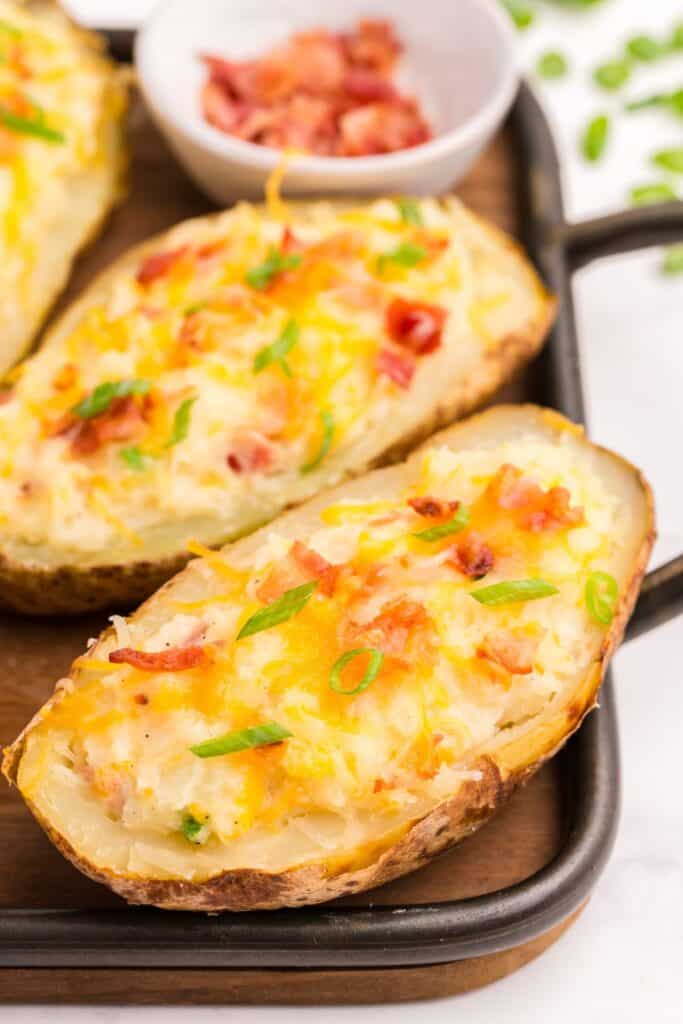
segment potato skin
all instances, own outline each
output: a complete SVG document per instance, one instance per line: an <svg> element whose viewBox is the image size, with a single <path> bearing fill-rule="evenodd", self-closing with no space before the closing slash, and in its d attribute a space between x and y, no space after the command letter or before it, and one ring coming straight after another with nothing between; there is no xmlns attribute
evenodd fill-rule
<svg viewBox="0 0 683 1024"><path fill-rule="evenodd" d="M486 823L508 798L566 743L597 704L597 695L612 654L621 641L637 598L655 538L654 500L651 489L638 470L617 456L607 453L633 477L645 499L645 530L627 584L622 590L616 611L596 658L569 702L549 721L529 735L516 738L492 754L481 757L469 767L480 772L480 779L464 782L456 795L443 801L430 812L373 845L355 850L352 858L307 865L273 873L247 869L227 871L199 883L182 880L152 880L101 869L81 856L63 836L56 832L29 800L28 806L57 848L87 876L108 886L132 904L151 904L164 909L214 912L260 910L309 905L373 888L418 868ZM15 782L26 736L60 696L59 683L56 692L5 754L2 770L11 783ZM544 412L559 430L572 428L560 415ZM505 406L468 421L506 414ZM531 417L542 411L527 405ZM586 441L594 451L607 451Z"/></svg>
<svg viewBox="0 0 683 1024"><path fill-rule="evenodd" d="M74 562L50 567L16 559L0 546L0 609L38 616L76 615L103 608L118 608L137 604L182 568L192 557L181 549L172 556L157 560L148 558L122 563L81 566ZM479 408L518 370L533 358L541 348L555 317L556 301L542 286L520 246L497 228L467 211L499 249L514 259L537 294L537 307L523 329L508 335L497 345L486 352L471 376L455 384L450 394L411 432L377 458L356 467L345 478L359 476L372 469L398 461L414 447L433 433ZM127 251L95 280L77 302L61 316L48 335L47 341L68 329L68 325L89 305L91 293L104 285L128 266L133 266L164 244L165 232ZM210 222L217 214L197 219L198 224ZM293 208L305 208L305 203L290 203ZM227 535L222 542L233 539Z"/></svg>

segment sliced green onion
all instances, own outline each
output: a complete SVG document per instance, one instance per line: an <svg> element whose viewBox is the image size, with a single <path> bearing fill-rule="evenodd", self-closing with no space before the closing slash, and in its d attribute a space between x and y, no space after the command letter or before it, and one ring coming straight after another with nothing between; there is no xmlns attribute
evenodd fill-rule
<svg viewBox="0 0 683 1024"><path fill-rule="evenodd" d="M188 317L192 316L197 313L202 311L207 308L208 302L198 302L187 307L183 311L183 316Z"/></svg>
<svg viewBox="0 0 683 1024"><path fill-rule="evenodd" d="M595 571L589 577L585 586L585 599L588 610L592 617L599 623L603 625L610 625L613 619L618 599L618 585L613 576L605 572Z"/></svg>
<svg viewBox="0 0 683 1024"><path fill-rule="evenodd" d="M606 91L615 91L621 88L629 79L631 72L629 62L622 60L607 62L595 68L593 72L593 78L596 84Z"/></svg>
<svg viewBox="0 0 683 1024"><path fill-rule="evenodd" d="M667 109L675 115L679 117L683 117L683 87L668 93L655 93L630 102L626 104L624 109L630 113L646 109L655 108Z"/></svg>
<svg viewBox="0 0 683 1024"><path fill-rule="evenodd" d="M591 162L596 162L602 157L607 143L609 131L609 118L605 115L599 115L591 120L586 127L582 139L581 146L584 157Z"/></svg>
<svg viewBox="0 0 683 1024"><path fill-rule="evenodd" d="M484 587L474 591L470 591L470 595L482 604L493 607L510 603L519 603L546 597L559 593L558 588L543 580L534 578L511 581L506 581Z"/></svg>
<svg viewBox="0 0 683 1024"><path fill-rule="evenodd" d="M16 133L30 135L52 143L62 143L66 140L63 133L50 127L46 122L44 114L41 110L36 118L22 117L0 104L0 123L7 129Z"/></svg>
<svg viewBox="0 0 683 1024"><path fill-rule="evenodd" d="M642 62L652 62L661 56L665 51L665 47L652 37L644 34L633 36L626 44L626 50L631 57Z"/></svg>
<svg viewBox="0 0 683 1024"><path fill-rule="evenodd" d="M564 77L568 70L568 64L567 60L563 54L557 51L549 51L539 56L536 66L538 75L545 79L558 79Z"/></svg>
<svg viewBox="0 0 683 1024"><path fill-rule="evenodd" d="M669 48L673 50L678 50L683 49L683 23L679 23L673 27L669 42Z"/></svg>
<svg viewBox="0 0 683 1024"><path fill-rule="evenodd" d="M418 227L423 225L423 218L419 203L416 200L408 198L401 198L395 201L398 208L403 222Z"/></svg>
<svg viewBox="0 0 683 1024"><path fill-rule="evenodd" d="M367 689L376 678L381 668L384 658L384 654L381 650L374 648L358 648L346 652L336 661L331 670L329 680L329 686L336 693L348 696L355 695ZM351 661L360 656L369 655L370 659L366 671L357 686L350 690L344 689L342 685L341 674L343 670Z"/></svg>
<svg viewBox="0 0 683 1024"><path fill-rule="evenodd" d="M85 419L94 417L106 411L111 403L116 398L147 394L151 387L150 381L142 379L128 379L130 380L111 381L105 382L99 385L88 395L71 409L74 414Z"/></svg>
<svg viewBox="0 0 683 1024"><path fill-rule="evenodd" d="M679 243L670 246L664 249L660 269L662 273L670 275L675 275L683 273L683 243Z"/></svg>
<svg viewBox="0 0 683 1024"><path fill-rule="evenodd" d="M435 542L461 531L468 525L470 516L469 511L466 507L460 506L451 519L444 523L413 534L412 536L420 540L427 542Z"/></svg>
<svg viewBox="0 0 683 1024"><path fill-rule="evenodd" d="M300 473L306 474L311 472L318 468L327 455L330 449L334 435L334 423L332 413L327 410L323 410L320 414L323 430L323 435L321 443L317 453L311 460L301 467Z"/></svg>
<svg viewBox="0 0 683 1024"><path fill-rule="evenodd" d="M654 154L651 161L657 166L662 168L667 171L674 173L683 173L683 147L679 147L666 150L662 150Z"/></svg>
<svg viewBox="0 0 683 1024"><path fill-rule="evenodd" d="M193 396L182 401L175 413L174 418L171 435L165 446L167 448L173 447L184 440L188 434L190 422L190 417L192 406L197 400L197 396Z"/></svg>
<svg viewBox="0 0 683 1024"><path fill-rule="evenodd" d="M422 246L409 242L403 242L394 249L380 254L377 259L377 271L382 275L388 263L393 263L400 266L408 268L414 267L423 261L427 255L427 250Z"/></svg>
<svg viewBox="0 0 683 1024"><path fill-rule="evenodd" d="M286 356L297 343L299 339L299 328L296 320L289 320L278 338L272 344L261 349L254 358L253 365L253 373L258 373L274 363L278 364L288 377L292 376L290 368L286 360Z"/></svg>
<svg viewBox="0 0 683 1024"><path fill-rule="evenodd" d="M535 12L532 6L525 0L502 0L504 6L508 12L515 26L520 30L525 30L532 24L535 18Z"/></svg>
<svg viewBox="0 0 683 1024"><path fill-rule="evenodd" d="M301 263L302 255L295 253L286 253L272 247L263 263L247 271L246 280L251 287L257 290L264 290L271 284L274 277L285 271L297 268Z"/></svg>
<svg viewBox="0 0 683 1024"><path fill-rule="evenodd" d="M630 200L632 204L636 206L649 205L676 200L677 195L674 189L669 183L661 182L632 188L630 192Z"/></svg>
<svg viewBox="0 0 683 1024"><path fill-rule="evenodd" d="M294 734L276 722L272 721L252 727L234 731L220 737L202 742L189 748L192 753L201 758L207 758L239 752L246 750L279 743Z"/></svg>
<svg viewBox="0 0 683 1024"><path fill-rule="evenodd" d="M188 812L182 816L181 827L181 832L188 841L196 845L200 845L206 837L201 834L205 831L206 821L199 821L195 816Z"/></svg>
<svg viewBox="0 0 683 1024"><path fill-rule="evenodd" d="M148 470L153 461L153 456L143 453L138 446L130 446L120 450L119 455L128 466L131 469L136 472L144 472Z"/></svg>
<svg viewBox="0 0 683 1024"><path fill-rule="evenodd" d="M306 604L318 586L318 581L316 580L289 590L250 617L244 624L237 635L237 640L274 627L288 620L298 614Z"/></svg>

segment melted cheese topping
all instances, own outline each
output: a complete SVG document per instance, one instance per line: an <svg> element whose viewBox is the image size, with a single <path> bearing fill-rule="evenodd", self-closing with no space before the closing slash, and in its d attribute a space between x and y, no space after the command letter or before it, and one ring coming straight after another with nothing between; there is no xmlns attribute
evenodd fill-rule
<svg viewBox="0 0 683 1024"><path fill-rule="evenodd" d="M604 629L587 613L584 590L590 572L613 569L631 512L587 467L569 434L557 445L528 436L495 449L428 449L404 493L324 506L317 525L300 540L328 562L342 567L331 597L318 590L298 614L279 625L236 642L239 627L260 607L259 589L286 561L293 539L272 531L254 553L208 552L185 573L184 601L172 589L159 607L128 620L114 617L114 636L78 662L61 700L29 735L19 784L28 798L42 785L41 736L49 730L49 748L60 752L59 772L131 837L127 869L155 874L179 870L193 878L235 864L276 867L268 838L287 826L287 848L278 855L287 863L320 850L352 847L372 824L377 831L424 812L473 775L471 766L497 735L561 702L594 661ZM413 535L433 524L407 504L410 498L427 495L463 503L470 511L469 525L491 548L495 562L484 580L475 581L453 566L452 550L465 533L428 544ZM493 500L490 485L506 462L546 489L564 486L577 513L574 523L538 530L520 526L514 512ZM422 609L422 615L385 657L377 678L365 691L352 697L332 692L329 670L344 651L396 638L396 601ZM106 662L107 652L123 646L153 652L189 643L206 645L209 665L180 672L154 673ZM280 745L202 760L189 752L190 745L273 719L293 734ZM486 584L538 576L557 587L559 593L539 600L488 607L473 599L470 593ZM530 653L530 663L517 672L482 654L510 635ZM180 830L187 813L202 823L201 846L191 846ZM366 665L349 668L343 684L351 689ZM386 634L375 631L384 614Z"/></svg>
<svg viewBox="0 0 683 1024"><path fill-rule="evenodd" d="M298 501L380 453L403 429L401 416L417 419L480 360L505 321L541 294L491 273L493 294L481 294L483 277L473 260L495 258L472 247L472 225L458 203L420 202L423 227L403 223L396 203L384 200L341 213L321 203L290 222L301 264L273 277L267 289L251 287L246 276L283 243L283 221L246 203L211 220L181 224L142 256L134 256L93 293L92 301L71 314L57 336L14 374L12 391L0 408L0 520L5 537L19 545L22 557L39 559L46 544L58 562L107 552L111 562L164 535L167 523L180 523L180 544L196 534L214 544L271 518L284 501ZM378 370L378 352L392 343L387 334L386 309L396 297L439 306L448 313L440 348L422 356L403 351L417 366L407 391ZM90 451L76 450L73 407L103 382L143 380L149 395L137 398L138 422ZM49 95L40 96L68 136L67 148L21 142L35 162L64 159L73 147L92 144L87 83L66 84L68 76L56 77L65 96L83 95L80 120ZM274 343L293 322L299 333L283 364L276 360L255 373L255 356ZM330 450L314 473L301 473L322 446L322 412L332 413L333 433ZM193 398L186 436L172 444L175 417L183 403ZM415 265L377 258L406 246L424 254ZM168 262L157 272L145 275L157 257ZM48 48L56 67L65 56ZM125 460L132 445L135 462Z"/></svg>

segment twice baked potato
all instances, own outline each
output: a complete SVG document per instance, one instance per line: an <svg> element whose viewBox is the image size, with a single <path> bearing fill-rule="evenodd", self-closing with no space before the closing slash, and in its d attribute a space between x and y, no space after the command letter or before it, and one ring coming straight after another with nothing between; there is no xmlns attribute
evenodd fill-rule
<svg viewBox="0 0 683 1024"><path fill-rule="evenodd" d="M654 537L652 495L639 472L617 456L590 443L579 429L555 413L530 407L498 407L437 435L402 464L374 471L282 516L275 524L216 552L207 550L128 619L118 618L58 684L54 695L6 754L4 769L52 840L81 870L131 901L175 909L240 910L301 905L368 888L416 868L481 825L512 791L560 747L594 706L602 676L632 610Z"/></svg>
<svg viewBox="0 0 683 1024"><path fill-rule="evenodd" d="M111 206L120 196L125 160L123 125L126 109L126 88L120 72L104 54L101 38L76 26L53 0L28 0L24 3L0 0L0 223L0 252L2 299L0 307L0 375L13 365L30 347L52 303L64 287L78 251L94 236Z"/></svg>
<svg viewBox="0 0 683 1024"><path fill-rule="evenodd" d="M187 561L190 537L213 546L247 532L328 485L360 473L483 400L541 346L554 306L517 246L452 200L404 200L347 207L318 202L269 211L245 203L226 213L186 222L123 256L58 322L36 355L21 366L0 410L0 604L31 613L59 613L140 600Z"/></svg>

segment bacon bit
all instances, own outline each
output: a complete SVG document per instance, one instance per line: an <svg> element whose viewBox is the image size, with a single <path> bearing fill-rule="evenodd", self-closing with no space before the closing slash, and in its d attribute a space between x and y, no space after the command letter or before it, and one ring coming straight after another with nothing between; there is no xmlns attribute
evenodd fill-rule
<svg viewBox="0 0 683 1024"><path fill-rule="evenodd" d="M373 790L374 793L378 793L387 790L396 788L396 783L393 781L389 781L382 778L377 778L374 783Z"/></svg>
<svg viewBox="0 0 683 1024"><path fill-rule="evenodd" d="M433 518L444 517L457 511L460 506L460 501L448 501L427 496L408 499L408 505L421 516L429 518Z"/></svg>
<svg viewBox="0 0 683 1024"><path fill-rule="evenodd" d="M405 389L409 388L416 369L416 363L413 357L397 352L393 349L387 348L381 348L377 356L376 367L378 374L386 376L401 388Z"/></svg>
<svg viewBox="0 0 683 1024"><path fill-rule="evenodd" d="M243 429L234 434L230 450L226 457L227 464L235 474L264 472L270 469L274 463L275 451L273 445L260 433L255 430Z"/></svg>
<svg viewBox="0 0 683 1024"><path fill-rule="evenodd" d="M499 630L485 635L483 642L476 650L477 657L486 659L502 667L511 674L522 675L530 674L533 670L533 664L536 653L541 641L541 637L505 630Z"/></svg>
<svg viewBox="0 0 683 1024"><path fill-rule="evenodd" d="M24 49L18 42L11 46L7 62L12 69L21 79L26 80L33 78L33 71L26 62Z"/></svg>
<svg viewBox="0 0 683 1024"><path fill-rule="evenodd" d="M53 378L52 384L55 390L62 391L71 388L76 382L78 378L78 368L73 364L67 363L62 365Z"/></svg>
<svg viewBox="0 0 683 1024"><path fill-rule="evenodd" d="M480 579L492 570L495 560L493 552L480 533L474 531L466 531L452 547L446 562L458 571L472 579Z"/></svg>
<svg viewBox="0 0 683 1024"><path fill-rule="evenodd" d="M377 616L366 625L350 624L355 639L362 639L363 645L378 648L383 653L404 661L410 640L418 637L425 638L432 624L424 605L403 596L385 604Z"/></svg>
<svg viewBox="0 0 683 1024"><path fill-rule="evenodd" d="M197 248L196 253L197 260L206 261L210 260L215 256L223 252L225 248L226 243L224 239L219 239L211 242L207 242Z"/></svg>
<svg viewBox="0 0 683 1024"><path fill-rule="evenodd" d="M129 648L123 648L110 652L108 661L115 664L128 664L143 671L156 672L168 672L183 671L197 667L206 661L206 655L205 648L201 646L187 646L185 647L173 647L159 652L145 652Z"/></svg>
<svg viewBox="0 0 683 1024"><path fill-rule="evenodd" d="M57 431L58 435L70 437L72 454L79 456L93 454L103 445L111 441L121 441L128 440L136 436L146 420L146 412L149 407L146 396L142 407L133 396L115 398L106 410L98 416L83 420L69 415L62 429Z"/></svg>
<svg viewBox="0 0 683 1024"><path fill-rule="evenodd" d="M133 698L135 703L141 706L145 706L149 704L149 698L143 693L138 693Z"/></svg>
<svg viewBox="0 0 683 1024"><path fill-rule="evenodd" d="M176 263L186 255L189 246L184 245L174 250L161 251L148 256L142 263L137 274L137 280L140 285L146 286L165 276Z"/></svg>
<svg viewBox="0 0 683 1024"><path fill-rule="evenodd" d="M518 527L533 532L571 528L582 524L585 520L583 508L570 508L570 493L565 487L554 487L546 492L535 482L524 477L521 470L510 464L504 464L490 482L486 492L487 497L504 509L511 512Z"/></svg>
<svg viewBox="0 0 683 1024"><path fill-rule="evenodd" d="M358 67L350 69L344 77L344 89L352 99L365 103L377 101L394 101L397 97L397 90L391 82L373 70Z"/></svg>
<svg viewBox="0 0 683 1024"><path fill-rule="evenodd" d="M414 147L428 141L431 135L428 125L423 118L415 101L407 99L397 99L392 101L370 103L348 111L339 119L339 130L340 138L336 150L337 155L350 157L390 153Z"/></svg>
<svg viewBox="0 0 683 1024"><path fill-rule="evenodd" d="M443 308L434 305L395 298L386 311L385 325L387 332L392 339L416 354L423 355L429 354L439 348L441 344L443 328L448 314Z"/></svg>
<svg viewBox="0 0 683 1024"><path fill-rule="evenodd" d="M280 251L287 253L292 253L299 252L305 248L304 243L297 239L290 226L285 224L282 234L280 245Z"/></svg>
<svg viewBox="0 0 683 1024"><path fill-rule="evenodd" d="M314 580L319 580L318 592L328 597L332 596L342 567L330 563L323 557L303 543L297 540L293 544L285 558L275 565L256 589L256 598L265 603L269 603L279 597L288 590Z"/></svg>
<svg viewBox="0 0 683 1024"><path fill-rule="evenodd" d="M352 64L372 69L386 75L391 71L403 49L402 45L395 33L390 21L379 19L362 19L353 32L342 35L342 41L347 55Z"/></svg>

